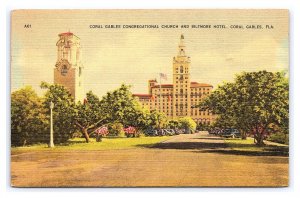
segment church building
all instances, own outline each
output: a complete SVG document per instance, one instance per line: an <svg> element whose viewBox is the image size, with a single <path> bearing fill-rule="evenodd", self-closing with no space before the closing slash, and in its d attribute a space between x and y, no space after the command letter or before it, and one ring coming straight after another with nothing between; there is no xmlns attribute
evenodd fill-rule
<svg viewBox="0 0 300 198"><path fill-rule="evenodd" d="M76 102L81 101L82 102L84 98L83 77L83 70L84 68L81 61L81 53L80 38L70 32L66 32L58 35L59 39L56 44L57 48L57 59L54 70L54 83L62 85L69 91L74 98Z"/></svg>
<svg viewBox="0 0 300 198"><path fill-rule="evenodd" d="M214 121L215 117L209 110L203 111L195 107L202 99L209 95L213 88L211 84L201 83L191 81L190 72L191 59L186 54L186 47L184 41L184 35L181 35L180 40L178 47L178 52L176 57L173 57L173 84L158 84L157 79L152 79L148 81L148 94L133 94L141 103L143 107L153 110L155 109L159 111L164 112L168 118L173 119L186 116L190 117L195 120L196 124L209 124Z"/></svg>

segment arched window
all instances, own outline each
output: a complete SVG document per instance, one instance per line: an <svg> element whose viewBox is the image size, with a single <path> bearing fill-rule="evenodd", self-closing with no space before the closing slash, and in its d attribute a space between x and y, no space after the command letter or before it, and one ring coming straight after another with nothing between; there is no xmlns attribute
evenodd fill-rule
<svg viewBox="0 0 300 198"><path fill-rule="evenodd" d="M65 76L67 74L68 70L67 65L63 65L61 69L61 75Z"/></svg>
<svg viewBox="0 0 300 198"><path fill-rule="evenodd" d="M183 73L183 66L180 66L180 73Z"/></svg>

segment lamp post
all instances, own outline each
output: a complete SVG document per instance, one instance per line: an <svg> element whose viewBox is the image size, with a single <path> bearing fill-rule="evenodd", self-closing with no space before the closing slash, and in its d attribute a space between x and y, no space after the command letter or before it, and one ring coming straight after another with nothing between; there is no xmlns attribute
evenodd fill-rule
<svg viewBox="0 0 300 198"><path fill-rule="evenodd" d="M50 105L50 141L48 146L51 148L55 147L54 146L53 137L53 115L52 111L54 106L54 104L51 100Z"/></svg>

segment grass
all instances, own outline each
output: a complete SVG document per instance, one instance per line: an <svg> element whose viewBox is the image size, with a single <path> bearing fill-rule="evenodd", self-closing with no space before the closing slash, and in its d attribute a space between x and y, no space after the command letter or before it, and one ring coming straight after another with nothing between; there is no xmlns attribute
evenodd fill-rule
<svg viewBox="0 0 300 198"><path fill-rule="evenodd" d="M248 138L245 140L234 138L236 139L229 138L224 140L226 141L225 142L231 149L236 150L254 151L263 151L264 147L260 147L255 144L253 138Z"/></svg>
<svg viewBox="0 0 300 198"><path fill-rule="evenodd" d="M17 153L37 151L47 150L60 151L69 151L73 150L77 151L84 150L106 150L123 149L127 149L140 147L144 145L150 146L168 139L172 137L168 136L164 136L162 137L150 137L128 138L123 138L119 137L113 138L104 138L103 137L102 142L96 142L95 139L91 138L91 142L89 143L85 143L85 139L83 138L78 138L70 139L66 144L62 145L55 145L55 147L50 149L47 144L39 144L30 146L22 147L13 147L11 148L11 152L15 154Z"/></svg>
<svg viewBox="0 0 300 198"><path fill-rule="evenodd" d="M232 151L239 152L243 153L242 152L251 154L255 154L255 153L263 155L284 155L284 156L288 155L289 149L288 145L279 144L273 143L269 143L263 146L257 146L254 142L253 138L249 138L249 136L246 140L238 139L226 139L224 140L228 147L229 146L230 147Z"/></svg>

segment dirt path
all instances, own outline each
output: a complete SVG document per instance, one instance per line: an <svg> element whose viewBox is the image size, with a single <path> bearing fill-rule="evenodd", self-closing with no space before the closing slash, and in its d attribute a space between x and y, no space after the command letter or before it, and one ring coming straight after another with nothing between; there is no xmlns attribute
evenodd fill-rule
<svg viewBox="0 0 300 198"><path fill-rule="evenodd" d="M210 135L206 132L199 132L201 133L189 134L183 134L176 136L168 140L163 142L156 145L155 144L155 148L174 149L196 149L200 150L215 149L225 149L226 145L223 139L217 136L214 136Z"/></svg>
<svg viewBox="0 0 300 198"><path fill-rule="evenodd" d="M127 186L131 187L136 186L286 186L288 183L288 158L276 156L257 156L231 155L222 153L208 152L214 149L228 149L222 139L203 133L184 135L175 136L171 139L162 143L158 144L152 148L141 148L122 150L53 152L41 152L29 153L13 156L11 165L12 171L12 185L17 186L43 187L70 186L92 186L96 187L115 186Z"/></svg>

